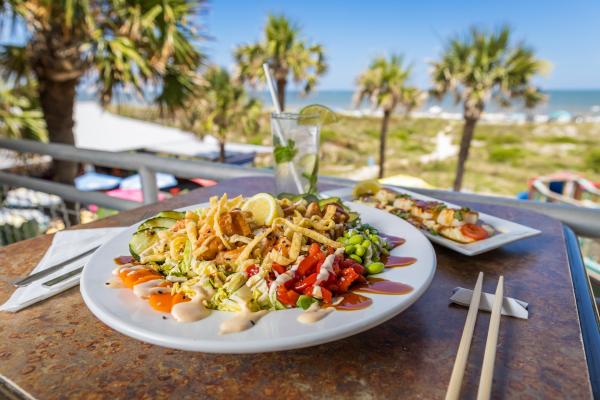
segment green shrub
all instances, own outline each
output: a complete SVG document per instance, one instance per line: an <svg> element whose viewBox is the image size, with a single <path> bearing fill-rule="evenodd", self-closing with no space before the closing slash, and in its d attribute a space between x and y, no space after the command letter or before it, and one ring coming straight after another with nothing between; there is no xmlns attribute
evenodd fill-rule
<svg viewBox="0 0 600 400"><path fill-rule="evenodd" d="M336 132L332 130L325 129L320 131L320 139L321 143L330 141L334 140L337 136Z"/></svg>
<svg viewBox="0 0 600 400"><path fill-rule="evenodd" d="M586 168L592 170L592 171L600 173L600 148L596 148L588 151L584 159L584 164Z"/></svg>
<svg viewBox="0 0 600 400"><path fill-rule="evenodd" d="M489 160L493 162L501 163L508 162L514 162L518 161L522 159L527 155L525 150L517 147L494 146L490 149L489 156Z"/></svg>

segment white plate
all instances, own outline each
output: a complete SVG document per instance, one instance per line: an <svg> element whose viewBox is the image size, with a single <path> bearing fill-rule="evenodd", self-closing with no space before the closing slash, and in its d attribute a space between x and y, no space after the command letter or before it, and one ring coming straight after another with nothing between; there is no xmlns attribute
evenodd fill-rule
<svg viewBox="0 0 600 400"><path fill-rule="evenodd" d="M487 214L479 212L480 219L484 222L494 227L499 232L494 235L486 239L467 244L460 243L443 237L438 235L434 235L426 230L421 230L431 241L468 256L474 256L497 248L509 243L540 234L541 231L513 222ZM461 208L461 206L400 188L389 186L383 186L399 193L407 194L414 198L426 201L435 201L445 203L448 207ZM328 197L339 197L345 201L353 201L352 188L345 188L323 192L322 195Z"/></svg>
<svg viewBox="0 0 600 400"><path fill-rule="evenodd" d="M363 221L377 227L381 232L405 238L407 242L392 251L392 255L416 257L417 262L407 267L389 269L377 276L411 285L415 289L407 295L387 295L365 294L373 300L371 307L356 311L335 311L317 323L306 325L295 321L301 310L295 309L268 312L253 328L243 332L224 335L218 334L220 322L235 315L229 312L213 311L209 317L192 323L177 323L169 315L152 310L146 301L137 298L130 289L114 289L106 287L105 283L111 276L111 272L115 267L113 259L118 256L128 254L128 243L138 224L130 227L97 250L85 267L81 279L81 293L86 304L93 314L107 325L124 334L140 340L162 346L184 350L217 353L251 353L286 350L311 346L340 339L371 328L395 316L413 304L427 289L434 275L436 264L435 253L429 241L414 227L401 219L379 210L362 205L352 204L351 208L360 213ZM208 204L201 204L186 209L200 208Z"/></svg>

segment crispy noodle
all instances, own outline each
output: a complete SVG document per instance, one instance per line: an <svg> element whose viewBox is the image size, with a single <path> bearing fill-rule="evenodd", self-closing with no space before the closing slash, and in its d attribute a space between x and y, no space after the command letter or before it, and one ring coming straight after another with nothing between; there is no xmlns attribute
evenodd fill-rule
<svg viewBox="0 0 600 400"><path fill-rule="evenodd" d="M315 241L335 248L340 248L344 246L341 243L328 238L328 237L313 230L302 227L295 224L283 218L276 218L273 223L273 225L280 224L290 227L293 231L301 233L301 234L310 238Z"/></svg>

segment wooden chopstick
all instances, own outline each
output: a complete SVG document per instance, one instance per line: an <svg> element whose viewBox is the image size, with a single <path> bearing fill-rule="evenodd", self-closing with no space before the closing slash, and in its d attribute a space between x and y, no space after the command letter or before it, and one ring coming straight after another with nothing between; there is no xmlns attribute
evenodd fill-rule
<svg viewBox="0 0 600 400"><path fill-rule="evenodd" d="M475 325L479 308L482 288L483 272L480 272L473 292L462 335L452 372L445 399L448 400L454 400L459 399L461 385L465 370L472 338Z"/></svg>
<svg viewBox="0 0 600 400"><path fill-rule="evenodd" d="M477 397L478 400L485 400L490 398L493 378L494 363L496 354L497 344L503 299L503 276L500 276L496 290L493 303L488 332L483 362Z"/></svg>

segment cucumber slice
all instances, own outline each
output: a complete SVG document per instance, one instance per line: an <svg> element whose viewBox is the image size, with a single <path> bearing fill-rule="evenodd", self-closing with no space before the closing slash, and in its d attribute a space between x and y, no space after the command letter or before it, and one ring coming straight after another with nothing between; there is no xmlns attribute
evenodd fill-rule
<svg viewBox="0 0 600 400"><path fill-rule="evenodd" d="M168 229L172 227L177 221L177 220L171 218L167 218L158 216L147 220L140 225L137 230L138 232L146 229L155 228L163 228Z"/></svg>
<svg viewBox="0 0 600 400"><path fill-rule="evenodd" d="M185 216L185 212L175 211L162 211L157 214L157 217L162 217L177 220L183 219Z"/></svg>
<svg viewBox="0 0 600 400"><path fill-rule="evenodd" d="M162 227L154 227L156 228L151 228L137 231L132 237L129 243L129 249L131 254L135 259L139 261L140 257L138 256L144 251L153 245L159 240L158 235L158 231L166 229Z"/></svg>

